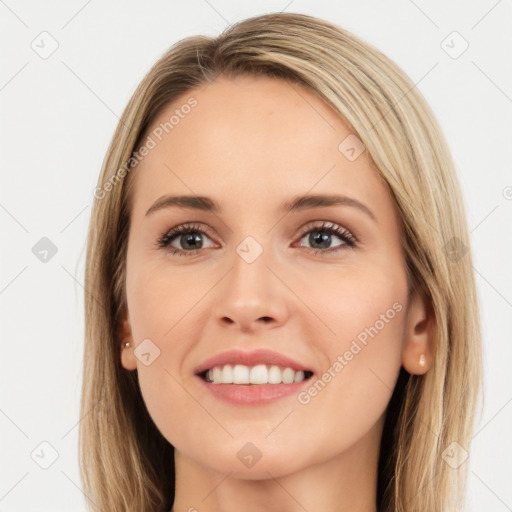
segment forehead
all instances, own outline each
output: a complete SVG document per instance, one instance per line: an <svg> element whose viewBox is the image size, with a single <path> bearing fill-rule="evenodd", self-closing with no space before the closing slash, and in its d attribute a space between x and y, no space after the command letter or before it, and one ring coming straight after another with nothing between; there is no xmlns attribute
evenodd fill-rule
<svg viewBox="0 0 512 512"><path fill-rule="evenodd" d="M160 112L147 133L156 144L136 168L134 191L134 211L149 207L149 203L168 193L178 194L213 195L223 201L249 209L251 205L271 208L272 201L306 193L339 193L356 195L361 202L373 202L378 199L385 200L387 193L376 172L366 151L354 159L347 157L345 140L358 143L358 139L344 120L312 91L303 86L268 77L241 76L233 79L221 78L210 84L190 90Z"/></svg>

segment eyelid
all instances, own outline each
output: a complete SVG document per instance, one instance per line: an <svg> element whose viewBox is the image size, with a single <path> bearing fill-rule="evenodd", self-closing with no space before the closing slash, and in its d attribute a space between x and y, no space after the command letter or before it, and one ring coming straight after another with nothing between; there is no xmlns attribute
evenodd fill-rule
<svg viewBox="0 0 512 512"><path fill-rule="evenodd" d="M331 255L337 253L337 251L342 250L343 246L347 246L352 249L359 246L359 242L358 237L354 235L352 231L340 224L330 221L314 221L304 226L299 237L299 241L312 231L325 231L339 238L343 243L335 248L331 248L323 250L307 247L307 249L312 251L316 254L321 253L329 254ZM321 222L320 226L316 223Z"/></svg>
<svg viewBox="0 0 512 512"><path fill-rule="evenodd" d="M348 235L353 238L355 242L359 242L358 238L353 231L342 224L332 221L327 221L322 219L318 219L320 220L311 221L301 228L300 232L302 233L301 237L302 236L312 229L338 231Z"/></svg>
<svg viewBox="0 0 512 512"><path fill-rule="evenodd" d="M157 249L168 248L170 241L166 244L164 243L167 238L176 238L183 234L185 234L188 232L198 232L207 235L213 242L216 236L212 236L213 232L213 229L206 225L200 222L194 221L179 224L166 230L162 235L157 238L156 245ZM185 251L192 254L195 251Z"/></svg>

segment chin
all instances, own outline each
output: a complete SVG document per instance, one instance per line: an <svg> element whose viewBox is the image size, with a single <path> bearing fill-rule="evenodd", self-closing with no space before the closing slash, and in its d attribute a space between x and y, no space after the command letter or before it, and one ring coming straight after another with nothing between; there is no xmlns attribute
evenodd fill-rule
<svg viewBox="0 0 512 512"><path fill-rule="evenodd" d="M189 455L200 464L223 475L229 474L233 477L248 480L265 480L273 477L278 478L292 474L303 469L309 465L304 456L303 450L304 446L297 446L279 447L263 440L258 444L257 440L253 442L237 439L233 439L228 443L224 443L222 451L213 447L203 450L199 453ZM301 458L296 457L301 453Z"/></svg>

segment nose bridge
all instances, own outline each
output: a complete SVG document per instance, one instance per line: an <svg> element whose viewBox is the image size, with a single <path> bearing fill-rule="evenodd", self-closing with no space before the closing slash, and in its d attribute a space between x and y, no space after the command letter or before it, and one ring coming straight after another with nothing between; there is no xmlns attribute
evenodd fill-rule
<svg viewBox="0 0 512 512"><path fill-rule="evenodd" d="M238 297L238 302L247 304L263 302L270 293L273 287L271 282L272 274L268 268L271 264L272 256L268 237L265 241L260 238L261 242L254 237L249 235L240 242L235 248L235 253L232 260L232 270L230 274L229 283L232 292L235 292Z"/></svg>
<svg viewBox="0 0 512 512"><path fill-rule="evenodd" d="M218 319L224 322L228 319L246 329L254 322L262 319L266 321L270 319L282 323L286 315L286 307L283 286L270 269L275 266L272 251L271 237L267 237L260 242L253 236L247 236L234 248L234 252L231 262L231 269L225 278L222 286L216 298L215 312Z"/></svg>

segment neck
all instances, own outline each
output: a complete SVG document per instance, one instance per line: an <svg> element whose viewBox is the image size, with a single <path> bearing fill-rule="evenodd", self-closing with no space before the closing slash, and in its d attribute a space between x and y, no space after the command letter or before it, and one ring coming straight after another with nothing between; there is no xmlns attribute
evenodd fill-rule
<svg viewBox="0 0 512 512"><path fill-rule="evenodd" d="M318 510L342 512L376 512L377 470L383 422L379 421L371 431L349 449L317 464L298 469L292 473L277 476L272 474L272 470L265 471L267 477L255 480L234 477L230 472L222 474L196 461L175 450L176 485L175 499L172 512L231 512L243 510L247 512L299 512Z"/></svg>

